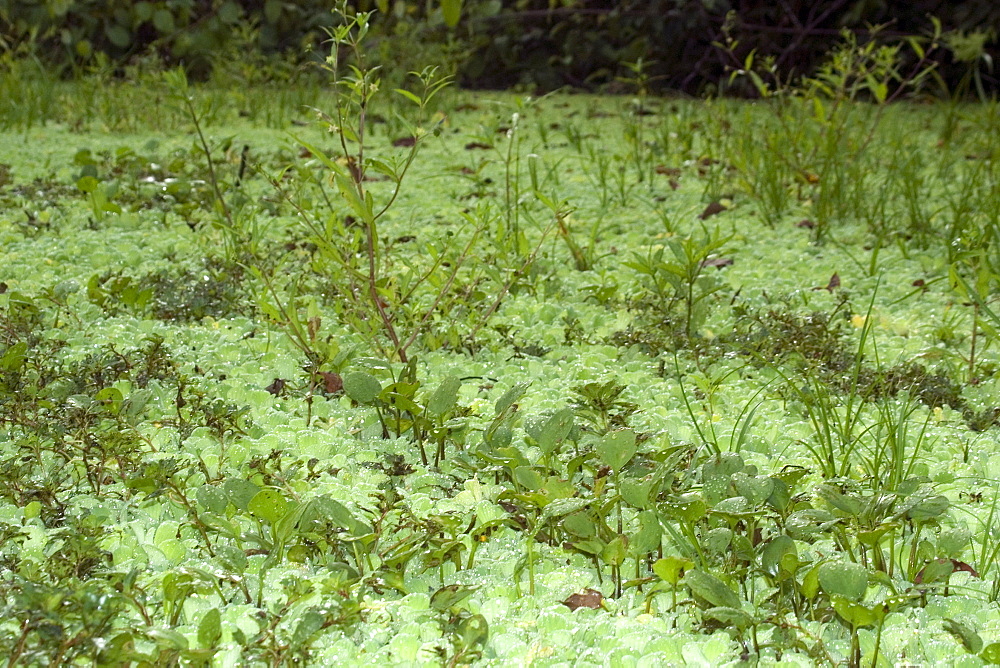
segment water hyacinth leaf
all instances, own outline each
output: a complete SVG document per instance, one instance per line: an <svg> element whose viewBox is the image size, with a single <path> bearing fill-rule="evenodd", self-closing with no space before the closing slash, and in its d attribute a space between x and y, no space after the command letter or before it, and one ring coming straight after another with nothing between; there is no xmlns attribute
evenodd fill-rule
<svg viewBox="0 0 1000 668"><path fill-rule="evenodd" d="M946 512L950 506L950 501L944 495L934 495L923 499L907 510L906 516L914 522L924 522L938 518Z"/></svg>
<svg viewBox="0 0 1000 668"><path fill-rule="evenodd" d="M540 490L544 486L545 482L543 478L539 472L532 468L527 466L518 466L514 471L514 480L525 489L532 491Z"/></svg>
<svg viewBox="0 0 1000 668"><path fill-rule="evenodd" d="M269 523L273 524L286 515L289 509L290 505L280 490L273 488L266 488L260 490L250 501L247 507L248 511L255 516Z"/></svg>
<svg viewBox="0 0 1000 668"><path fill-rule="evenodd" d="M368 404L374 401L382 391L382 387L379 381L372 375L362 371L354 371L343 376L344 391L350 398L361 404Z"/></svg>
<svg viewBox="0 0 1000 668"><path fill-rule="evenodd" d="M630 429L623 429L606 434L597 445L595 449L602 461L610 467L617 473L630 461L637 451L635 432Z"/></svg>
<svg viewBox="0 0 1000 668"><path fill-rule="evenodd" d="M455 376L451 376L443 381L436 389L427 402L426 408L427 414L433 417L441 417L453 410L457 403L458 393L461 386L461 380Z"/></svg>
<svg viewBox="0 0 1000 668"><path fill-rule="evenodd" d="M940 558L931 561L914 576L914 584L926 584L946 580L955 570L952 560Z"/></svg>
<svg viewBox="0 0 1000 668"><path fill-rule="evenodd" d="M489 637L489 627L488 622L484 616L480 614L474 614L462 620L459 624L458 629L458 633L465 647L471 648L486 644Z"/></svg>
<svg viewBox="0 0 1000 668"><path fill-rule="evenodd" d="M563 518L561 525L563 529L574 536L581 538L589 538L596 535L597 529L593 519L585 513L578 512L569 515Z"/></svg>
<svg viewBox="0 0 1000 668"><path fill-rule="evenodd" d="M818 486L817 492L819 496L832 506L837 509L852 517L857 517L860 513L862 509L862 503L860 499L856 497L846 495L841 492L834 486L830 484Z"/></svg>
<svg viewBox="0 0 1000 668"><path fill-rule="evenodd" d="M221 626L221 614L218 608L213 607L203 616L198 626L197 634L199 645L204 648L212 648L216 646L221 636L222 631Z"/></svg>
<svg viewBox="0 0 1000 668"><path fill-rule="evenodd" d="M693 595L707 602L710 607L721 607L740 608L741 604L739 598L733 590L719 578L708 573L696 569L688 571L684 576L682 583L689 588Z"/></svg>
<svg viewBox="0 0 1000 668"><path fill-rule="evenodd" d="M538 434L538 444L544 455L548 455L555 451L560 444L569 434L573 426L574 414L573 410L569 408L563 408L548 418Z"/></svg>
<svg viewBox="0 0 1000 668"><path fill-rule="evenodd" d="M463 2L463 0L441 0L441 7L442 15L445 25L450 28L454 28L458 23L460 19Z"/></svg>
<svg viewBox="0 0 1000 668"><path fill-rule="evenodd" d="M867 569L860 565L852 562L826 562L820 565L818 572L819 582L825 592L829 594L841 596L851 601L859 601L867 591L869 577Z"/></svg>

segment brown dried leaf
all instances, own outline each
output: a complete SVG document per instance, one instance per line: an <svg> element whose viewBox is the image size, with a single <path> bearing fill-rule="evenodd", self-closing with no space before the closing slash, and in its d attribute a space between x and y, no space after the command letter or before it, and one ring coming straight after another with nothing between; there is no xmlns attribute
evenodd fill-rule
<svg viewBox="0 0 1000 668"><path fill-rule="evenodd" d="M826 286L817 286L812 288L813 291L826 290L832 293L834 289L840 287L840 279L838 274L834 273Z"/></svg>
<svg viewBox="0 0 1000 668"><path fill-rule="evenodd" d="M814 229L816 225L814 221L808 219L804 219L795 224L797 227L801 228Z"/></svg>
<svg viewBox="0 0 1000 668"><path fill-rule="evenodd" d="M413 147L416 143L416 138L411 136L407 137L402 137L395 139L391 144L395 147Z"/></svg>
<svg viewBox="0 0 1000 668"><path fill-rule="evenodd" d="M264 389L274 396L281 395L286 385L287 381L279 378L275 378L271 384Z"/></svg>
<svg viewBox="0 0 1000 668"><path fill-rule="evenodd" d="M669 167L665 165L660 164L655 167L655 173L675 177L679 177L683 171L679 168L675 167Z"/></svg>
<svg viewBox="0 0 1000 668"><path fill-rule="evenodd" d="M477 149L482 150L488 150L493 148L491 145L480 142L471 142L465 145L465 150L473 150Z"/></svg>
<svg viewBox="0 0 1000 668"><path fill-rule="evenodd" d="M708 258L701 262L701 267L715 267L720 268L732 265L734 261L730 258L717 257L719 258Z"/></svg>
<svg viewBox="0 0 1000 668"><path fill-rule="evenodd" d="M586 588L583 593L576 593L569 596L566 600L560 603L568 607L573 611L581 607L593 609L601 608L604 598L601 592L591 588Z"/></svg>
<svg viewBox="0 0 1000 668"><path fill-rule="evenodd" d="M718 201L712 201L699 216L699 219L704 220L710 217L726 210L726 207Z"/></svg>
<svg viewBox="0 0 1000 668"><path fill-rule="evenodd" d="M321 371L316 374L321 377L323 382L325 393L332 394L342 390L343 386L343 381L341 375L331 372Z"/></svg>

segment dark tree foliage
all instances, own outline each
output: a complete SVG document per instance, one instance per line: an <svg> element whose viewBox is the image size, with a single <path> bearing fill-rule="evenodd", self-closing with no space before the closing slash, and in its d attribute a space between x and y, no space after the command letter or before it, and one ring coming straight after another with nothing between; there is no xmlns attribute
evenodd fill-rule
<svg viewBox="0 0 1000 668"><path fill-rule="evenodd" d="M418 0L358 0L352 4L358 11L378 10L371 38L379 46L380 60L409 67L417 60L448 58L463 85L475 88L506 88L517 85L546 91L565 86L586 90L625 91L639 61L651 89L697 94L715 90L752 50L758 59L770 55L783 78L811 73L847 28L863 38L879 25L878 40L898 40L907 36L932 34L934 17L959 40L933 54L940 74L949 91L988 93L997 90L997 78L988 59L1000 57L996 38L1000 25L1000 4L992 0L889 2L885 0L778 0L766 3L732 0L463 0L460 23L451 29L444 24L437 3ZM193 76L206 75L220 58L279 55L287 61L300 60L309 49L320 50L333 17L329 0L251 2L247 0L162 0L125 3L115 0L0 0L0 50L37 57L70 75L91 66L99 53L118 66L152 54L168 65L183 64ZM985 38L985 50L961 50L962 38L977 34ZM733 50L725 48L727 35L737 44ZM972 69L977 70L976 87L969 85Z"/></svg>

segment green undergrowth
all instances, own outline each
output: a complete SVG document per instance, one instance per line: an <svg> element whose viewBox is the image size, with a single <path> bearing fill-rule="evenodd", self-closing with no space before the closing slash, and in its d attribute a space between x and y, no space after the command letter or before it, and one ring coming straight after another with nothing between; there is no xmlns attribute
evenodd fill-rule
<svg viewBox="0 0 1000 668"><path fill-rule="evenodd" d="M0 645L12 665L802 665L986 664L1000 661L997 491L998 385L996 107L943 102L893 104L813 95L754 103L557 95L538 99L440 90L432 70L411 78L408 93L382 100L375 80L329 61L341 95L317 92L318 116L275 96L266 103L274 128L216 91L191 87L176 72L129 99L128 123L104 110L7 122L0 157Z"/></svg>

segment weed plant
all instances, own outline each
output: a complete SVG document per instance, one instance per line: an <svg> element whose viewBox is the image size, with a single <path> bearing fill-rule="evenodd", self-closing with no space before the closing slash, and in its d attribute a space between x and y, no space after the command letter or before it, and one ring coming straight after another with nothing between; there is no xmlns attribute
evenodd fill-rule
<svg viewBox="0 0 1000 668"><path fill-rule="evenodd" d="M991 663L998 659L996 408L996 226L991 105L950 108L940 120L918 108L887 107L890 86L932 75L901 72L897 51L852 37L817 77L787 84L766 79L764 104L654 100L642 92L642 65L634 64L635 104L563 97L447 98L434 70L383 74L365 61L367 15L342 6L325 74L334 90L232 97L260 122L298 117L287 105L314 99L319 123L273 141L262 129L248 141L219 80L204 89L171 74L119 82L133 115L101 106L103 74L53 87L52 96L79 84L86 101L61 111L3 107L3 127L51 149L46 167L0 152L0 233L5 261L0 266L0 646L11 664L405 663L496 664L520 661L593 663L888 665L897 661ZM183 130L184 138L103 136L94 129ZM389 103L379 89L390 76L405 83ZM169 93L181 113L166 114L152 101Z"/></svg>

